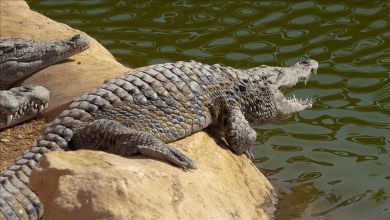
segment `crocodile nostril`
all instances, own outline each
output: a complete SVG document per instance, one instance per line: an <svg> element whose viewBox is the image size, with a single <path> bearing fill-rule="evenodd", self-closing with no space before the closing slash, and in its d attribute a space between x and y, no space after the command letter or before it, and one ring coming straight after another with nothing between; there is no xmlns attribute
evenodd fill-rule
<svg viewBox="0 0 390 220"><path fill-rule="evenodd" d="M71 38L72 42L74 40L79 40L81 37L81 35L79 34L76 35Z"/></svg>
<svg viewBox="0 0 390 220"><path fill-rule="evenodd" d="M310 60L302 60L304 61L300 61L299 63L304 65L308 65L306 66L310 65L311 61L310 63Z"/></svg>

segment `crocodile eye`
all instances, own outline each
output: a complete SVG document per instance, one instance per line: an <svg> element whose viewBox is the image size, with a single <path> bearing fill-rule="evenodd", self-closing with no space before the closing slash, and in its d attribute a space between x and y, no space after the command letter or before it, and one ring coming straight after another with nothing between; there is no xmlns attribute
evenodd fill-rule
<svg viewBox="0 0 390 220"><path fill-rule="evenodd" d="M248 88L247 87L243 85L239 85L239 90L244 93L247 92Z"/></svg>
<svg viewBox="0 0 390 220"><path fill-rule="evenodd" d="M246 84L248 84L248 80L247 79L243 79L242 82Z"/></svg>
<svg viewBox="0 0 390 220"><path fill-rule="evenodd" d="M300 61L299 64L302 64L308 66L310 65L310 61L308 60L302 60L304 61Z"/></svg>
<svg viewBox="0 0 390 220"><path fill-rule="evenodd" d="M74 36L71 38L71 41L80 39L81 38L80 34L78 34Z"/></svg>

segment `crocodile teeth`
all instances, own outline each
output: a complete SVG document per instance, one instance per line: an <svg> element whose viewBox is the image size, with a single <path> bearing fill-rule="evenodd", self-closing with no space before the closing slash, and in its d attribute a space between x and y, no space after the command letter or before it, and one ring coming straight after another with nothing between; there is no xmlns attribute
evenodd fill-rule
<svg viewBox="0 0 390 220"><path fill-rule="evenodd" d="M39 108L38 112L42 112L44 109L44 105L40 105Z"/></svg>
<svg viewBox="0 0 390 220"><path fill-rule="evenodd" d="M13 119L13 115L7 115L7 119L6 124L10 124Z"/></svg>
<svg viewBox="0 0 390 220"><path fill-rule="evenodd" d="M43 106L46 108L48 108L49 104L47 103Z"/></svg>

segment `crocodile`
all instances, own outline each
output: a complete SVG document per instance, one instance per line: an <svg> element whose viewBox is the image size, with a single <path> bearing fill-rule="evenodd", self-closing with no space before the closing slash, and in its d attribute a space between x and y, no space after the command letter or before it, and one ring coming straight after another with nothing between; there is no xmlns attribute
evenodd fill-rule
<svg viewBox="0 0 390 220"><path fill-rule="evenodd" d="M46 67L64 60L73 55L81 52L89 48L90 44L89 37L84 34L78 34L68 39L56 41L41 41L18 38L0 38L0 125L0 129L12 126L34 117L48 107L49 95L49 91L44 87L36 85L27 85L11 88L21 80Z"/></svg>
<svg viewBox="0 0 390 220"><path fill-rule="evenodd" d="M169 145L170 142L183 138L210 126L218 130L224 138L231 151L239 155L245 154L251 157L251 148L256 139L256 133L252 126L280 120L312 106L312 100L284 96L280 89L293 86L300 82L306 82L312 73L316 72L318 65L316 61L307 59L288 67L275 67L263 65L248 69L237 69L217 64L212 65L204 64L193 61L158 64L135 69L113 79L107 81L98 88L83 95L77 99L50 124L34 144L6 170L0 174L0 218L18 219L40 219L43 215L43 207L34 191L28 187L28 183L32 168L37 164L42 155L52 151L86 149L99 150L127 157L138 154L172 164L186 170L198 168L196 163L179 150Z"/></svg>

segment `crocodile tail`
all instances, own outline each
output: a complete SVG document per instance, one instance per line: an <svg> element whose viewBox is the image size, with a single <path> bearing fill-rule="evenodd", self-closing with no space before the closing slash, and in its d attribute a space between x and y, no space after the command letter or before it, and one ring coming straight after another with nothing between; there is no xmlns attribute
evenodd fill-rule
<svg viewBox="0 0 390 220"><path fill-rule="evenodd" d="M53 151L68 149L68 143L73 134L70 129L67 128L60 124L52 123L33 145L30 149L24 152L23 155L17 158L14 164L9 167L0 174L0 220L5 219L40 219L43 215L43 206L36 194L29 186L29 177L33 168L37 163L43 154Z"/></svg>

